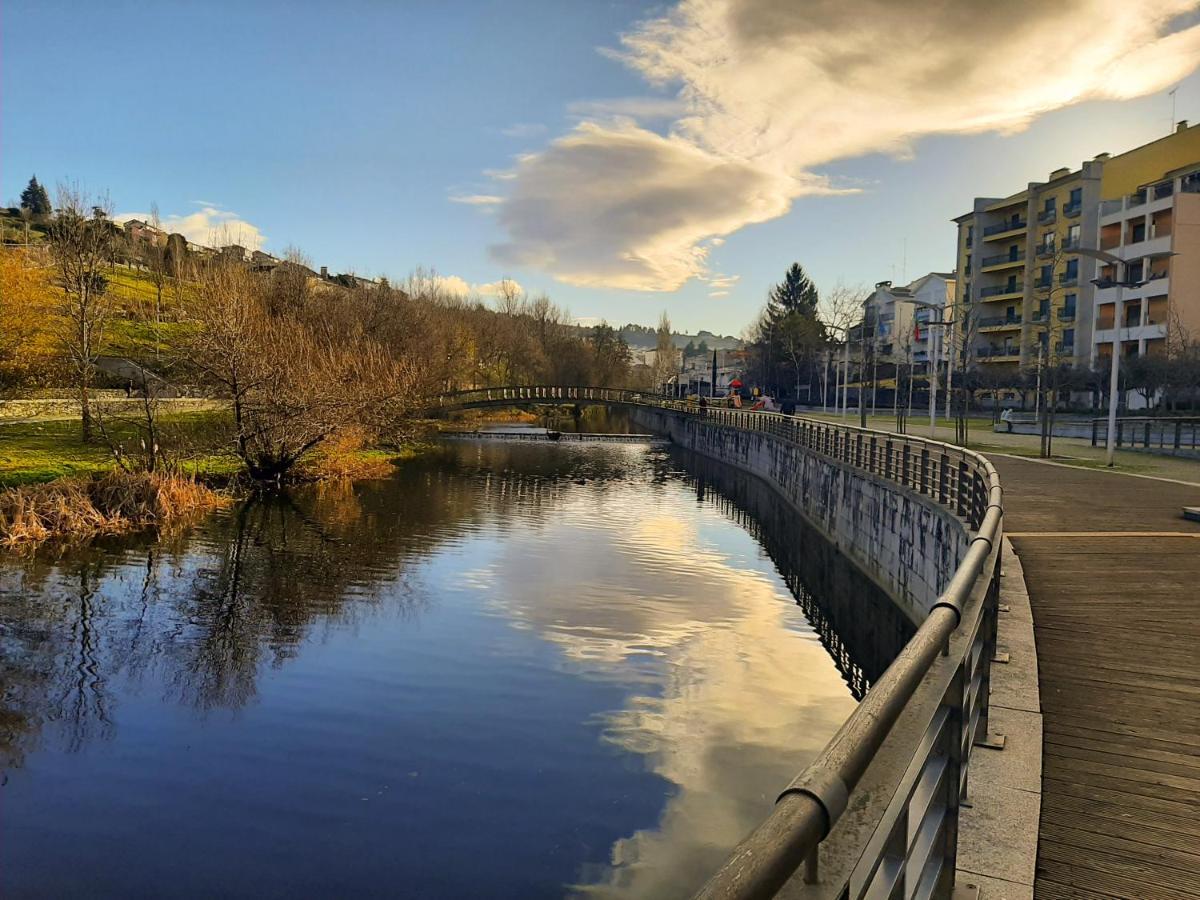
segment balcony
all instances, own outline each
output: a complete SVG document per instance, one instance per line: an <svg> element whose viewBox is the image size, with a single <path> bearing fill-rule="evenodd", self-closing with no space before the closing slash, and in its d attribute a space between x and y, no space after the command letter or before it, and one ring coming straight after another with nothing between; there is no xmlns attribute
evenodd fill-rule
<svg viewBox="0 0 1200 900"><path fill-rule="evenodd" d="M1164 256L1171 253L1172 235L1167 234L1160 236L1152 236L1136 242L1132 241L1120 247L1117 253L1123 260L1135 260L1147 257Z"/></svg>
<svg viewBox="0 0 1200 900"><path fill-rule="evenodd" d="M1052 242L1048 244L1044 243L1038 246L1037 255L1040 258L1045 258L1052 257L1056 251L1056 245Z"/></svg>
<svg viewBox="0 0 1200 900"><path fill-rule="evenodd" d="M1064 238L1061 245L1064 252L1069 252L1079 249L1081 242L1079 236L1071 237L1069 236Z"/></svg>
<svg viewBox="0 0 1200 900"><path fill-rule="evenodd" d="M1073 343L1068 344L1060 341L1055 344L1055 353L1062 355L1073 356L1075 352Z"/></svg>
<svg viewBox="0 0 1200 900"><path fill-rule="evenodd" d="M1010 253L995 255L983 258L981 262L981 271L985 271L996 270L1022 264L1025 258L1025 253L1021 251L1015 254Z"/></svg>
<svg viewBox="0 0 1200 900"><path fill-rule="evenodd" d="M985 227L983 231L983 235L985 240L995 239L998 235L1005 235L1022 231L1027 227L1027 221L1019 219L1015 219Z"/></svg>
<svg viewBox="0 0 1200 900"><path fill-rule="evenodd" d="M1169 197L1174 194L1174 180L1157 183L1153 186L1152 191L1153 199L1157 200Z"/></svg>
<svg viewBox="0 0 1200 900"><path fill-rule="evenodd" d="M1015 361L1019 359L1019 348L1015 345L1007 345L1009 346L980 347L976 349L976 356L982 362L998 362Z"/></svg>
<svg viewBox="0 0 1200 900"><path fill-rule="evenodd" d="M1058 282L1060 286L1067 287L1076 286L1078 283L1078 273L1063 272L1059 275Z"/></svg>
<svg viewBox="0 0 1200 900"><path fill-rule="evenodd" d="M978 321L978 325L980 332L987 332L1017 329L1022 325L1022 318L1020 315L1012 316L1004 316L995 316L981 317Z"/></svg>
<svg viewBox="0 0 1200 900"><path fill-rule="evenodd" d="M1052 285L1052 279L1040 278L1033 283L1033 288L1043 290L1049 289Z"/></svg>
<svg viewBox="0 0 1200 900"><path fill-rule="evenodd" d="M1078 202L1075 203L1071 203L1064 206L1063 211L1064 215L1068 217L1074 217L1080 215L1082 204Z"/></svg>
<svg viewBox="0 0 1200 900"><path fill-rule="evenodd" d="M1050 313L1042 311L1037 311L1032 315L1031 320L1034 324L1039 324L1048 322Z"/></svg>
<svg viewBox="0 0 1200 900"><path fill-rule="evenodd" d="M980 290L979 295L981 299L989 299L1015 297L1020 297L1023 292L1021 285L1015 284L1013 285L1001 285L985 287Z"/></svg>
<svg viewBox="0 0 1200 900"><path fill-rule="evenodd" d="M1057 209L1050 209L1048 210L1044 210L1038 214L1037 221L1040 224L1044 225L1054 223L1057 218Z"/></svg>
<svg viewBox="0 0 1200 900"><path fill-rule="evenodd" d="M1065 308L1058 311L1057 316L1058 320L1064 322L1073 322L1076 318L1076 309Z"/></svg>

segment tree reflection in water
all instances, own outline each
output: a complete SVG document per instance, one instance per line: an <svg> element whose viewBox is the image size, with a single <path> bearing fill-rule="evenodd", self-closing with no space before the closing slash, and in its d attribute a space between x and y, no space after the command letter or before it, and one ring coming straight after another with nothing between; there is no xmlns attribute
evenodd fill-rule
<svg viewBox="0 0 1200 900"><path fill-rule="evenodd" d="M708 869L758 818L781 781L819 747L911 633L911 626L760 482L704 460L658 448L457 443L441 457L407 463L391 480L355 485L328 485L257 497L213 516L187 533L106 540L56 556L48 553L0 566L0 764L12 770L38 750L72 753L108 744L130 753L117 728L175 729L214 751L205 770L246 792L232 811L211 794L191 795L185 843L244 818L320 861L325 834L306 831L305 820L332 815L343 785L420 769L401 806L364 815L346 834L368 850L375 836L455 808L484 821L512 781L539 814L525 824L551 833L503 847L491 871L511 886L581 881L582 892L639 896L674 891ZM152 801L189 780L172 735L152 733L142 753L157 769L89 792L93 810ZM241 857L207 884L230 888L244 872L277 879L314 877L295 861L286 872L270 868L270 847L254 847L253 862ZM441 835L484 842L473 857L483 867L489 839L454 820L419 858L390 858L385 876L419 873ZM312 785L279 736L284 732L330 765ZM82 803L32 773L23 802ZM526 772L525 722L548 749L548 769ZM37 880L37 850L24 843L7 870ZM9 803L48 829L67 827L65 819ZM306 667L325 642L337 648L328 669ZM102 874L125 886L128 874L117 859ZM284 797L303 815L293 822L277 818ZM73 757L61 772L105 772ZM383 883L365 865L359 858L360 887ZM578 829L577 842L554 842L554 828ZM711 511L713 507L758 538L758 545ZM276 677L299 669L311 680L283 683ZM140 816L126 813L112 827L137 827ZM333 681L319 706L307 692ZM799 615L779 583L780 574L805 615ZM480 771L477 752L496 754Z"/></svg>

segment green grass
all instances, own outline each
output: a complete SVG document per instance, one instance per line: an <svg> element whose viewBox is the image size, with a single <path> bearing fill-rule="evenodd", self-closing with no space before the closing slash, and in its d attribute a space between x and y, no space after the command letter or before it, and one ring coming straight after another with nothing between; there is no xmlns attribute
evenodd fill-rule
<svg viewBox="0 0 1200 900"><path fill-rule="evenodd" d="M78 418L12 423L0 422L0 488L48 482L63 477L88 477L113 470L117 465L106 444L101 441L85 445L81 440ZM226 409L162 413L158 419L164 431L170 433L172 445L202 447L209 443L229 413ZM178 464L181 472L211 482L225 482L243 472L242 461L231 451L197 451L186 455ZM425 442L414 442L398 449L365 448L353 451L352 456L361 462L398 463L427 453L435 445Z"/></svg>
<svg viewBox="0 0 1200 900"><path fill-rule="evenodd" d="M87 477L111 471L117 464L107 445L101 440L86 445L81 439L79 419L56 419L17 423L0 423L0 486L6 487L47 482L62 477ZM240 460L230 452L201 452L180 461L180 469L185 473L213 480L227 479L242 470ZM175 428L183 433L195 435L211 428L225 412L202 411L166 414L159 418L164 428Z"/></svg>
<svg viewBox="0 0 1200 900"><path fill-rule="evenodd" d="M12 486L45 482L68 476L87 476L108 471L116 465L107 448L100 444L83 444L80 439L80 427L77 421L53 420L51 421L0 425L0 486Z"/></svg>

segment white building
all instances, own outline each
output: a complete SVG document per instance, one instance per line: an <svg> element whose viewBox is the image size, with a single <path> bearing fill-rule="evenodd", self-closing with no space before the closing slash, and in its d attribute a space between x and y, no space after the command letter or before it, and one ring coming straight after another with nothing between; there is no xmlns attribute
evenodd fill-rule
<svg viewBox="0 0 1200 900"><path fill-rule="evenodd" d="M931 272L903 286L895 286L887 281L878 283L864 304L865 322L874 326L876 357L879 362L902 364L910 362L927 369L931 358L943 364L947 358L947 345L943 335L946 329L929 324L947 319L947 310L953 310L955 294L955 274Z"/></svg>

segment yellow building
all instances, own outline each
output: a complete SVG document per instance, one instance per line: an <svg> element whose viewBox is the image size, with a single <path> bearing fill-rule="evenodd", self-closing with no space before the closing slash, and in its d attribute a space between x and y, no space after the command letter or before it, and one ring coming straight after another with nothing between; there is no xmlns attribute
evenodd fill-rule
<svg viewBox="0 0 1200 900"><path fill-rule="evenodd" d="M1181 123L1176 133L1119 155L1101 154L1075 170L1057 168L1042 182L1030 182L1024 190L1003 198L976 198L972 211L954 219L958 226L957 266L958 346L966 348L972 367L1009 377L1015 386L1022 369L1034 369L1039 363L1087 366L1096 361L1094 334L1105 308L1098 308L1094 278L1105 275L1096 260L1076 251L1101 247L1101 216L1108 228L1126 212L1130 221L1140 215L1136 206L1126 206L1124 198L1173 175L1176 183L1200 163L1200 127ZM1107 328L1112 328L1112 298L1100 293L1108 308ZM1190 199L1183 203L1183 215L1190 221ZM1119 202L1120 211L1111 203L1101 209L1103 200ZM1170 264L1186 267L1181 257ZM1129 239L1139 236L1130 228Z"/></svg>

